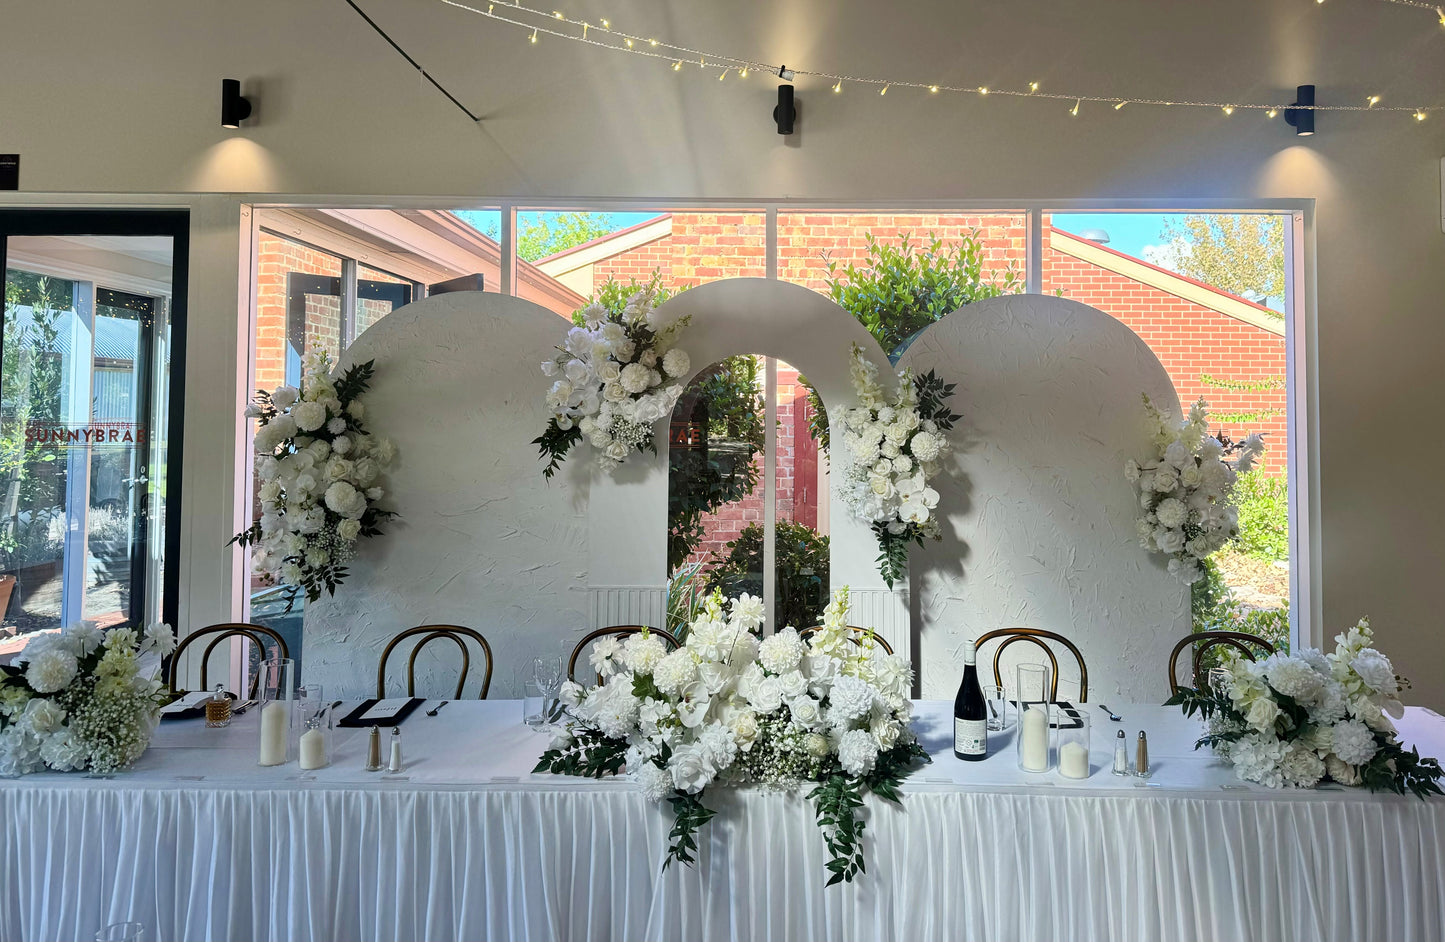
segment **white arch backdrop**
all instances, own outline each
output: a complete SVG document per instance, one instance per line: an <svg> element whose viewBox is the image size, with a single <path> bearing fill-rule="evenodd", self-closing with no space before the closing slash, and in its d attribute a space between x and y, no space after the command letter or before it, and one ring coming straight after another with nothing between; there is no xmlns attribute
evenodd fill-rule
<svg viewBox="0 0 1445 942"><path fill-rule="evenodd" d="M403 456L390 475L392 499L401 516L382 539L366 542L338 596L308 606L305 617L306 677L340 694L370 691L380 650L396 630L430 621L466 624L486 633L498 658L492 696L517 695L520 667L537 653L560 654L588 627L625 622L661 624L665 615L667 463L665 432L655 456L634 455L615 476L591 474L585 446L547 483L531 441L547 423L539 366L567 325L555 313L520 299L471 292L444 295L407 306L370 327L347 351L342 364L377 359L368 415L372 429L395 439ZM1031 296L980 301L936 323L906 352L902 365L934 369L959 386L954 409L962 413L954 476L941 481L947 537L912 554L910 584L889 592L876 572L873 534L832 497L832 583L853 586L856 623L872 625L921 667L924 696L951 696L960 642L989 628L1026 623L1070 634L1090 656L1092 696L1153 697L1163 682L1162 651L1187 628L1187 593L1133 542L1133 496L1121 475L1122 462L1148 447L1137 398L1145 390L1162 405L1177 405L1169 378L1142 341L1114 318L1076 302ZM829 299L796 285L756 278L703 284L666 303L693 318L682 343L697 370L735 353L762 353L785 360L809 377L836 419L852 398L847 359L853 342L886 369L885 354L861 325ZM419 659L419 686L444 691L455 670L440 655Z"/></svg>

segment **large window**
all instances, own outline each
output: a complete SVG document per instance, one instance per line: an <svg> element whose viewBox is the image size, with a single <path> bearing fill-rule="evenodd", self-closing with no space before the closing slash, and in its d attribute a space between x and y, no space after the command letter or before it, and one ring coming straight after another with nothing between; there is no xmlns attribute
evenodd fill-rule
<svg viewBox="0 0 1445 942"><path fill-rule="evenodd" d="M305 265L259 267L256 385L271 386L288 375L261 355L269 347L296 361L313 345L336 351L399 304L451 287L476 287L530 299L567 318L601 292L653 282L665 296L725 277L776 277L827 295L856 316L895 359L927 324L960 306L997 295L1031 291L1080 300L1113 315L1139 334L1160 358L1184 404L1206 397L1219 433L1232 438L1265 432L1270 454L1241 485L1241 539L1217 555L1209 584L1195 593L1195 627L1240 627L1286 642L1300 606L1300 526L1290 526L1298 464L1293 331L1299 304L1292 287L1300 222L1297 212L1067 212L1046 207L858 209L793 205L713 206L616 203L445 210L269 210L258 221ZM672 422L669 573L676 590L722 584L767 594L781 621L808 621L827 583L828 455L826 406L788 364L749 355L707 367L679 405ZM412 269L424 248L478 274L450 286L431 283ZM442 244L469 246L470 256L447 255Z"/></svg>
<svg viewBox="0 0 1445 942"><path fill-rule="evenodd" d="M0 421L0 661L8 661L35 635L84 619L106 627L175 619L176 585L173 561L178 532L166 506L179 495L178 437L172 434L171 417L180 400L180 377L171 371L181 361L187 220L184 213L136 213L0 212L0 258L4 258L3 396Z"/></svg>

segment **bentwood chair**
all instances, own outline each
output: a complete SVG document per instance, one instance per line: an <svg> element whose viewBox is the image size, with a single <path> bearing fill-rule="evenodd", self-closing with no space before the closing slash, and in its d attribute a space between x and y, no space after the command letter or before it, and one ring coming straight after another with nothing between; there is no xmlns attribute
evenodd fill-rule
<svg viewBox="0 0 1445 942"><path fill-rule="evenodd" d="M567 667L567 679L577 682L575 671L579 659L592 643L602 638L610 636L622 638L645 631L660 637L669 651L678 649L681 645L677 638L666 630L636 625L615 625L594 630L581 639L572 651ZM600 684L604 679L599 676L598 680Z"/></svg>
<svg viewBox="0 0 1445 942"><path fill-rule="evenodd" d="M280 658L290 658L289 650L283 637L272 628L251 623L221 623L200 628L186 636L171 654L168 678L170 689L177 694L188 692L177 688L178 674L183 655L187 648L204 637L216 635L204 649L201 656L200 689L209 691L208 662L213 650L224 640L235 637L243 637L251 641L264 659L267 647L277 648ZM260 672L252 676L248 698L255 698L260 680Z"/></svg>
<svg viewBox="0 0 1445 942"><path fill-rule="evenodd" d="M886 654L890 655L894 653L892 647L886 640L871 629L849 625L848 629L852 641L860 646L866 645L871 635L871 641L881 647ZM812 626L799 631L800 637L805 640L812 635L821 630L822 626Z"/></svg>
<svg viewBox="0 0 1445 942"><path fill-rule="evenodd" d="M424 635L414 646L408 659L406 671L408 697L415 697L415 664L420 651L433 641L445 639L455 643L461 654L461 665L455 694L452 699L460 699L469 674L471 656L466 641L471 640L479 647L484 657L485 667L479 692L478 699L486 699L493 671L493 658L489 643L479 632L467 627L452 625L424 625L407 629L394 636L385 648L379 661L377 676L377 698L384 698L386 670L389 658L399 643L408 638L418 635Z"/></svg>
<svg viewBox="0 0 1445 942"><path fill-rule="evenodd" d="M993 671L996 684L1000 687L1004 687L1000 665L1001 655L1011 645L1022 641L1034 644L1043 650L1049 661L1052 677L1050 700L1057 700L1059 677L1059 666L1057 658L1047 641L1057 642L1073 654L1079 669L1079 702L1087 702L1087 691L1088 677L1086 664L1080 651L1070 640L1054 632L1043 629L1020 627L997 629L987 632L976 640L976 649L981 650L986 643L1000 638L1004 639L994 652L993 661Z"/></svg>
<svg viewBox="0 0 1445 942"><path fill-rule="evenodd" d="M1226 646L1235 648L1247 659L1254 661L1256 656L1251 646L1263 650L1267 656L1276 652L1274 646L1265 639L1248 633L1223 630L1214 630L1189 634L1179 641L1172 650L1168 665L1171 694L1177 693L1180 688L1177 678L1177 662L1184 649L1192 644L1198 646L1193 656L1191 676L1195 687L1199 687L1201 670L1206 652L1213 647Z"/></svg>

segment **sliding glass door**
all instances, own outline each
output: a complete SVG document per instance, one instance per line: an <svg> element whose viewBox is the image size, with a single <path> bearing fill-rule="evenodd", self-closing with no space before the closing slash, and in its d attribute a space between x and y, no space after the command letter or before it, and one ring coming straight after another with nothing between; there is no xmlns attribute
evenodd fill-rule
<svg viewBox="0 0 1445 942"><path fill-rule="evenodd" d="M0 660L9 660L35 635L83 619L107 626L175 619L174 525L167 513L168 501L177 499L187 217L186 213L0 211L0 257L4 261L3 369L0 373L0 604Z"/></svg>

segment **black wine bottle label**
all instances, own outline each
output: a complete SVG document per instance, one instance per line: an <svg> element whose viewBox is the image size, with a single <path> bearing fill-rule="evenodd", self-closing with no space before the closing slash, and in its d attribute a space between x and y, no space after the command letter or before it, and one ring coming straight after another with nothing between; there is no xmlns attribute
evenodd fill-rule
<svg viewBox="0 0 1445 942"><path fill-rule="evenodd" d="M987 738L986 719L971 720L955 717L954 740L954 750L957 754L965 756L982 756L986 754L987 748Z"/></svg>

